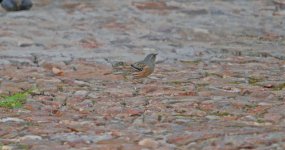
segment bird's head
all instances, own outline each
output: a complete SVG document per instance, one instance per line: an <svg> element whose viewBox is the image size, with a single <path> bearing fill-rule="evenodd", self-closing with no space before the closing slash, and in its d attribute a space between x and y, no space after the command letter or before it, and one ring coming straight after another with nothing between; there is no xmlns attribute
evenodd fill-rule
<svg viewBox="0 0 285 150"><path fill-rule="evenodd" d="M152 54L148 54L145 58L144 61L147 62L155 62L156 58L156 56L159 54L157 53L150 53Z"/></svg>

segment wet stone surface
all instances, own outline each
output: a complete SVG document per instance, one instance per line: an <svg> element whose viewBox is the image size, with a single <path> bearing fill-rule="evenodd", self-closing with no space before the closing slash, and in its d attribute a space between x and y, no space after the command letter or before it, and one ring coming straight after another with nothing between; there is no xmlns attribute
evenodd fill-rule
<svg viewBox="0 0 285 150"><path fill-rule="evenodd" d="M19 109L0 108L0 146L4 149L141 149L159 149L163 150L186 149L285 149L285 112L285 36L284 15L274 15L275 6L270 0L247 0L231 1L217 0L213 1L203 0L190 1L184 0L167 0L163 1L131 0L118 1L68 0L55 1L49 0L33 0L34 6L30 11L6 12L1 8L0 45L0 95L8 95L36 87L37 91L28 96L26 103ZM119 75L108 74L112 69L110 64L105 61L106 58L110 60L132 62L143 59L154 47L159 53L155 71L151 76L138 82L126 79Z"/></svg>

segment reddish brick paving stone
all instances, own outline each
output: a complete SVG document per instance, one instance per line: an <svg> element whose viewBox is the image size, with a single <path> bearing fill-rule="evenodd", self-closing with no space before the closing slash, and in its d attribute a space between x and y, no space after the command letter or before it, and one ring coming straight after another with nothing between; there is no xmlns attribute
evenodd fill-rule
<svg viewBox="0 0 285 150"><path fill-rule="evenodd" d="M13 109L0 107L0 144L3 149L108 149L152 149L163 150L186 149L285 149L284 124L285 77L284 28L282 24L284 16L273 16L275 6L266 0L238 1L229 1L217 0L213 2L204 0L194 1L169 0L163 1L135 0L125 1L68 1L34 0L34 6L30 11L6 12L1 8L0 45L0 98L19 92L32 89L31 93L22 107ZM143 59L146 54L153 53L153 47L159 52L154 73L147 78L134 81L119 74L112 74L111 61L122 61L130 63Z"/></svg>

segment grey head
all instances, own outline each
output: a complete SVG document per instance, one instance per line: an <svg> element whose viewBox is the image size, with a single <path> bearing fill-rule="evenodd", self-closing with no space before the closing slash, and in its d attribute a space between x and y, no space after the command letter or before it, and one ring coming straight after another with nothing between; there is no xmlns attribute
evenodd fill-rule
<svg viewBox="0 0 285 150"><path fill-rule="evenodd" d="M158 53L150 53L152 54L148 54L143 61L144 63L148 63L148 65L149 65L153 64L154 66L156 58L156 55L157 57Z"/></svg>

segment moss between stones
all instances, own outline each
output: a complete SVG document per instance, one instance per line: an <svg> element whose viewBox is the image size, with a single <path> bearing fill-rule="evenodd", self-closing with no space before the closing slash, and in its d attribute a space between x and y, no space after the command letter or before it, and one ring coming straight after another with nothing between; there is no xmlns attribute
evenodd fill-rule
<svg viewBox="0 0 285 150"><path fill-rule="evenodd" d="M249 77L248 79L248 83L251 85L257 85L257 83L262 81L265 79L258 77Z"/></svg>
<svg viewBox="0 0 285 150"><path fill-rule="evenodd" d="M285 83L280 83L282 84L279 84L273 87L274 92L275 91L279 91L283 89L284 87L285 89Z"/></svg>
<svg viewBox="0 0 285 150"><path fill-rule="evenodd" d="M0 100L0 107L11 108L18 108L22 107L22 106L26 101L27 97L31 92L31 90L28 91L16 93L12 95L8 96L2 96L2 98Z"/></svg>

